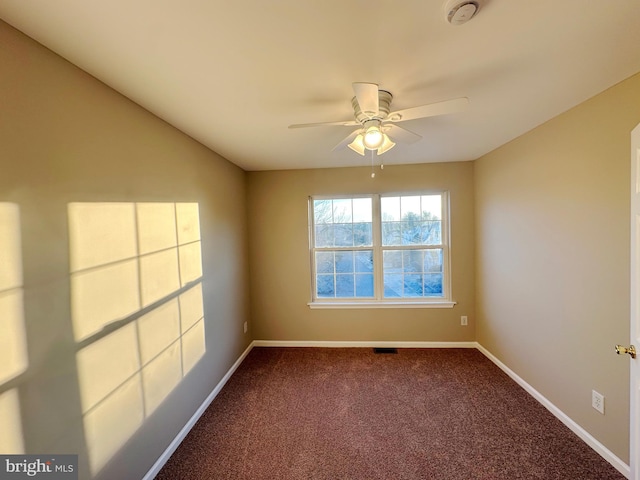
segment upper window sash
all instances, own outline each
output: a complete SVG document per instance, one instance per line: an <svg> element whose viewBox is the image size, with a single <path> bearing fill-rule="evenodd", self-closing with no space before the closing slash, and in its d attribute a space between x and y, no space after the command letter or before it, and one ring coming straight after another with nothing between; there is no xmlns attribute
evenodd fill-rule
<svg viewBox="0 0 640 480"><path fill-rule="evenodd" d="M372 222L373 214L373 201L372 196L364 197L335 198L312 197L310 201L310 212L311 226L310 237L312 248L336 248L373 247L373 226Z"/></svg>

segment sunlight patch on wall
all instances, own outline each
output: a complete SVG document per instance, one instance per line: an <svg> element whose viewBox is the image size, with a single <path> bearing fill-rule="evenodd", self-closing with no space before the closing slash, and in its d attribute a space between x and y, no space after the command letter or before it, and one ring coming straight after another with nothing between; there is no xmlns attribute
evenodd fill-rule
<svg viewBox="0 0 640 480"><path fill-rule="evenodd" d="M26 370L27 364L27 357L25 333L24 328L23 293L21 288L16 288L0 293L0 332L3 332L0 336L0 382L5 383Z"/></svg>
<svg viewBox="0 0 640 480"><path fill-rule="evenodd" d="M92 473L99 471L166 398L206 352L203 309L201 249L198 203L138 203L134 204L108 203L71 203L69 207L72 312L75 336L81 347L77 354L78 372L86 438ZM113 228L122 228L122 237L114 233Z"/></svg>
<svg viewBox="0 0 640 480"><path fill-rule="evenodd" d="M99 331L110 322L127 316L139 310L140 306L140 294L138 272L138 254L136 228L135 203L74 203L69 206L71 292L72 321L76 340L82 340Z"/></svg>
<svg viewBox="0 0 640 480"><path fill-rule="evenodd" d="M150 254L140 258L140 272L142 292L142 307L147 306L174 292L180 288L180 284L177 251L172 249Z"/></svg>
<svg viewBox="0 0 640 480"><path fill-rule="evenodd" d="M2 426L0 432L0 451L4 454L23 454L24 450L18 394L15 388L0 394L0 425Z"/></svg>
<svg viewBox="0 0 640 480"><path fill-rule="evenodd" d="M24 325L24 319L22 283L22 268L20 236L20 219L18 205L11 203L0 203L0 257L1 261L0 272L0 333L0 384L5 382L26 370L27 366L27 355Z"/></svg>
<svg viewBox="0 0 640 480"><path fill-rule="evenodd" d="M188 372L197 362L201 358L205 351L204 320L202 319L191 328L183 333L182 341L183 345L182 354L183 368Z"/></svg>
<svg viewBox="0 0 640 480"><path fill-rule="evenodd" d="M3 391L2 387L25 371L28 365L26 338L24 322L22 264L19 206L13 203L0 202L0 453L24 453L23 438L20 415L18 389L14 388Z"/></svg>
<svg viewBox="0 0 640 480"><path fill-rule="evenodd" d="M140 309L140 300L138 270L138 261L134 260L126 260L116 264L107 265L101 268L72 274L71 281L72 314L74 331L76 340L83 340L98 332L107 325L117 319L125 318Z"/></svg>

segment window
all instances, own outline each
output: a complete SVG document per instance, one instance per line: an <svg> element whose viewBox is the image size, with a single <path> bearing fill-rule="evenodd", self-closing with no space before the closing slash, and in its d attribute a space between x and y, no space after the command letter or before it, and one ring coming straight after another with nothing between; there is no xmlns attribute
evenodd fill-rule
<svg viewBox="0 0 640 480"><path fill-rule="evenodd" d="M312 277L312 306L454 306L450 298L448 235L448 205L446 193L429 194L373 195L355 197L312 197L309 206Z"/></svg>

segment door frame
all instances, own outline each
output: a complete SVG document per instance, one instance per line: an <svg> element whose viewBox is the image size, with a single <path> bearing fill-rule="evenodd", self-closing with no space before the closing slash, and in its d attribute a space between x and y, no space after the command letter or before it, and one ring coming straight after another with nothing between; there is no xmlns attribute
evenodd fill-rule
<svg viewBox="0 0 640 480"><path fill-rule="evenodd" d="M631 206L630 231L631 229L630 261L630 342L640 349L640 123L631 132ZM640 480L640 358L631 359L630 373L630 480Z"/></svg>

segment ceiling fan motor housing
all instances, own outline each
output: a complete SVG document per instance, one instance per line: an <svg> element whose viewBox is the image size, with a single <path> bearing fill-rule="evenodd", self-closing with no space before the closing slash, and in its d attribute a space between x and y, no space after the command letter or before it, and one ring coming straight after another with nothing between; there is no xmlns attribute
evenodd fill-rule
<svg viewBox="0 0 640 480"><path fill-rule="evenodd" d="M378 90L378 96L379 100L378 113L374 118L382 120L386 118L390 111L390 107L393 97L391 93L387 91L383 90ZM355 119L362 124L368 120L373 119L363 113L357 101L355 95L352 99L352 106L354 110Z"/></svg>

